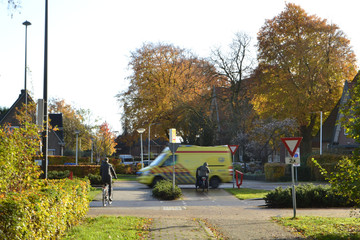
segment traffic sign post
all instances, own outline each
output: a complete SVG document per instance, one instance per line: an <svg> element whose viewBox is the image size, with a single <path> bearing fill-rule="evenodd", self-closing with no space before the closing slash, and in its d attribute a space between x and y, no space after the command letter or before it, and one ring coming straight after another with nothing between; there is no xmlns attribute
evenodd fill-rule
<svg viewBox="0 0 360 240"><path fill-rule="evenodd" d="M169 147L172 153L173 165L173 192L175 189L175 153L180 145L180 143L176 143L176 129L172 128L173 129L169 129Z"/></svg>
<svg viewBox="0 0 360 240"><path fill-rule="evenodd" d="M234 157L237 150L239 146L240 145L228 145L229 148L233 156L233 180L232 178L233 182L233 188L235 188L235 176L234 161Z"/></svg>
<svg viewBox="0 0 360 240"><path fill-rule="evenodd" d="M293 183L292 187L293 211L293 218L296 218L296 193L295 188L294 169L294 164L299 164L300 162L300 157L296 158L297 157L294 158L295 153L299 146L302 139L302 137L289 137L287 138L281 138L281 139L285 146L291 156L291 158L288 158L287 162L285 163L290 164L291 164L292 182Z"/></svg>

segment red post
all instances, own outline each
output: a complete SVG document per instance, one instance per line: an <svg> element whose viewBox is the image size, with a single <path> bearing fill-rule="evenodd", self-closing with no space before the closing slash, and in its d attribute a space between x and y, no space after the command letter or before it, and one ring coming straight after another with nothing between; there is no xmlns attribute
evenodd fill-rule
<svg viewBox="0 0 360 240"><path fill-rule="evenodd" d="M243 180L243 173L237 170L235 170L236 176L236 184L239 189L242 184ZM240 184L238 181L238 177L239 173L241 175Z"/></svg>
<svg viewBox="0 0 360 240"><path fill-rule="evenodd" d="M73 180L73 172L71 170L69 177L70 180Z"/></svg>

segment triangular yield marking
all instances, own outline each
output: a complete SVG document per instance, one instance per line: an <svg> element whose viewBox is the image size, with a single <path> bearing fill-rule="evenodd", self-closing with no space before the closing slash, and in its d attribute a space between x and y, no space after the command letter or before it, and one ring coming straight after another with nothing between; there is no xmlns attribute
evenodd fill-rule
<svg viewBox="0 0 360 240"><path fill-rule="evenodd" d="M237 150L239 146L240 145L228 145L229 148L232 154L234 155Z"/></svg>
<svg viewBox="0 0 360 240"><path fill-rule="evenodd" d="M296 151L299 146L302 139L302 137L296 137L292 138L281 138L281 139L291 156L292 157L293 157Z"/></svg>

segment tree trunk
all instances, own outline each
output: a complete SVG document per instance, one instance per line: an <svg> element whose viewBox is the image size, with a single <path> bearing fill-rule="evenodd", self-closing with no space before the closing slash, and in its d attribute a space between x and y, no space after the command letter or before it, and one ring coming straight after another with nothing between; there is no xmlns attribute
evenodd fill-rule
<svg viewBox="0 0 360 240"><path fill-rule="evenodd" d="M301 126L300 129L301 135L303 138L301 142L300 148L301 150L301 156L304 157L308 157L312 152L312 134L311 136L312 129L311 125L309 126Z"/></svg>

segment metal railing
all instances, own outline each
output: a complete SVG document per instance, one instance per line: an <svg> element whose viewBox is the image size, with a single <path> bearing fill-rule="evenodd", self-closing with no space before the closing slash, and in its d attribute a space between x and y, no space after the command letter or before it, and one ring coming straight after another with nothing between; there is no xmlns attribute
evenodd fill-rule
<svg viewBox="0 0 360 240"><path fill-rule="evenodd" d="M236 184L239 189L242 184L243 180L243 175L245 175L241 172L237 170L235 170L236 180ZM238 178L239 173L241 177L240 178L240 183L239 180L239 176Z"/></svg>

